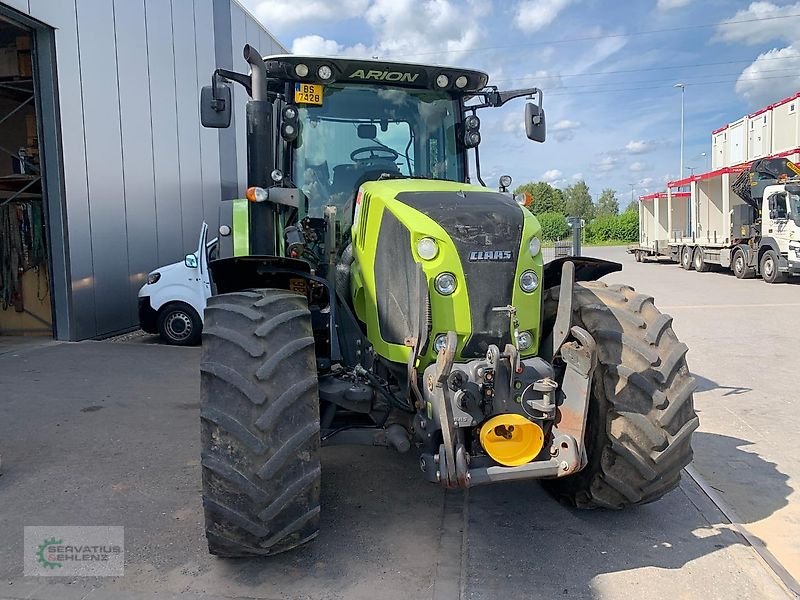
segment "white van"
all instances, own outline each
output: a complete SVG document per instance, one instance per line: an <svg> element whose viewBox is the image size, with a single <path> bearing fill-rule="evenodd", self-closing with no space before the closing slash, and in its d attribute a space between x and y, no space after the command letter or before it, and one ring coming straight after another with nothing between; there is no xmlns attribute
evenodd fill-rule
<svg viewBox="0 0 800 600"><path fill-rule="evenodd" d="M198 344L201 338L204 311L211 289L208 262L218 254L218 237L207 243L208 225L203 222L197 251L186 255L183 261L164 266L150 273L138 294L140 328L149 333L158 333L166 343L185 346Z"/></svg>

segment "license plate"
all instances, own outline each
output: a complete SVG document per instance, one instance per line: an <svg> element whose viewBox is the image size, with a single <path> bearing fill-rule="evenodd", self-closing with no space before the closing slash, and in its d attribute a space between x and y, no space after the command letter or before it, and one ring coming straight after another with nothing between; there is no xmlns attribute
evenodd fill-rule
<svg viewBox="0 0 800 600"><path fill-rule="evenodd" d="M296 104L304 104L323 105L323 85L315 84L295 83L295 87L294 100Z"/></svg>

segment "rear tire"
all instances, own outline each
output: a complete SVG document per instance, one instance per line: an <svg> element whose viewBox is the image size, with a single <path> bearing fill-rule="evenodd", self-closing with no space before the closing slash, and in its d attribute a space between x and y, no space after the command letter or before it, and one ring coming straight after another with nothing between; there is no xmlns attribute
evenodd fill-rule
<svg viewBox="0 0 800 600"><path fill-rule="evenodd" d="M693 268L692 259L692 249L688 246L684 246L681 251L680 259L681 267L686 270L690 270Z"/></svg>
<svg viewBox="0 0 800 600"><path fill-rule="evenodd" d="M162 340L168 344L182 346L194 346L201 342L203 323L195 309L183 302L172 302L167 304L159 310L157 322L158 331Z"/></svg>
<svg viewBox="0 0 800 600"><path fill-rule="evenodd" d="M594 375L585 440L588 460L586 467L575 475L543 481L546 488L560 499L580 508L602 507L616 509L655 501L679 484L682 468L692 460L691 435L699 423L693 407L694 378L690 375L685 359L687 347L678 341L671 327L672 318L659 312L651 297L638 294L631 287L593 282L575 284L574 321L588 331L597 342L598 362ZM554 320L558 299L558 287L546 291L544 311L546 321Z"/></svg>
<svg viewBox="0 0 800 600"><path fill-rule="evenodd" d="M711 267L705 260L704 253L703 249L698 247L695 250L693 258L694 269L698 272L706 272L710 271Z"/></svg>
<svg viewBox="0 0 800 600"><path fill-rule="evenodd" d="M203 499L208 547L212 554L229 557L276 554L303 544L318 535L320 510L319 409L317 374L310 314L305 297L285 290L262 289L213 296L208 301L201 368L201 428Z"/></svg>
<svg viewBox="0 0 800 600"><path fill-rule="evenodd" d="M634 251L634 255L635 261L641 263L643 259L642 254L643 253L639 250Z"/></svg>
<svg viewBox="0 0 800 600"><path fill-rule="evenodd" d="M755 270L747 265L747 259L744 250L736 250L733 257L732 264L732 270L737 279L745 279L752 278Z"/></svg>
<svg viewBox="0 0 800 600"><path fill-rule="evenodd" d="M785 274L780 272L778 269L778 258L777 253L773 250L767 250L762 256L760 263L760 269L763 280L768 283L782 283L785 279Z"/></svg>

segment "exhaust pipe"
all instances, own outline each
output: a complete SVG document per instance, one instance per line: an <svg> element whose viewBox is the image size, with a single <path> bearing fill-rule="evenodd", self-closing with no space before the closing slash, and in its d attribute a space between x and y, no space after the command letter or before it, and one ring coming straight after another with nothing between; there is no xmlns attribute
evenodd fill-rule
<svg viewBox="0 0 800 600"><path fill-rule="evenodd" d="M253 100L267 100L267 93L266 70L262 55L253 47L246 43L243 50L243 57L251 67L251 96Z"/></svg>

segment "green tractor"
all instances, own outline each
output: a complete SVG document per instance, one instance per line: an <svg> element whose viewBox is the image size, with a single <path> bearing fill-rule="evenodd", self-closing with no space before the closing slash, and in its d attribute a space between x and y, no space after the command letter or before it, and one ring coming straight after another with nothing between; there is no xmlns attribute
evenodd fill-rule
<svg viewBox="0 0 800 600"><path fill-rule="evenodd" d="M231 81L245 86L250 97L245 114L249 186L245 218L234 218L234 256L210 264L215 291L206 308L201 367L202 474L206 532L210 553L222 556L272 555L308 542L318 534L320 518L320 447L335 443L382 445L404 452L416 447L422 477L448 488L539 478L560 499L582 508L617 508L654 501L675 487L692 456L690 436L698 424L692 397L694 382L685 363L686 346L676 339L669 316L659 313L651 298L623 285L606 285L595 280L621 268L620 264L573 256L542 264L539 221L507 191L509 179L502 177L500 191L487 189L480 176L480 112L524 96L526 137L544 142L545 117L538 88L500 92L481 71L371 60L286 55L265 57L246 46L249 75L218 69L200 96L203 125L226 128L231 123ZM471 184L469 153L478 185Z"/></svg>

